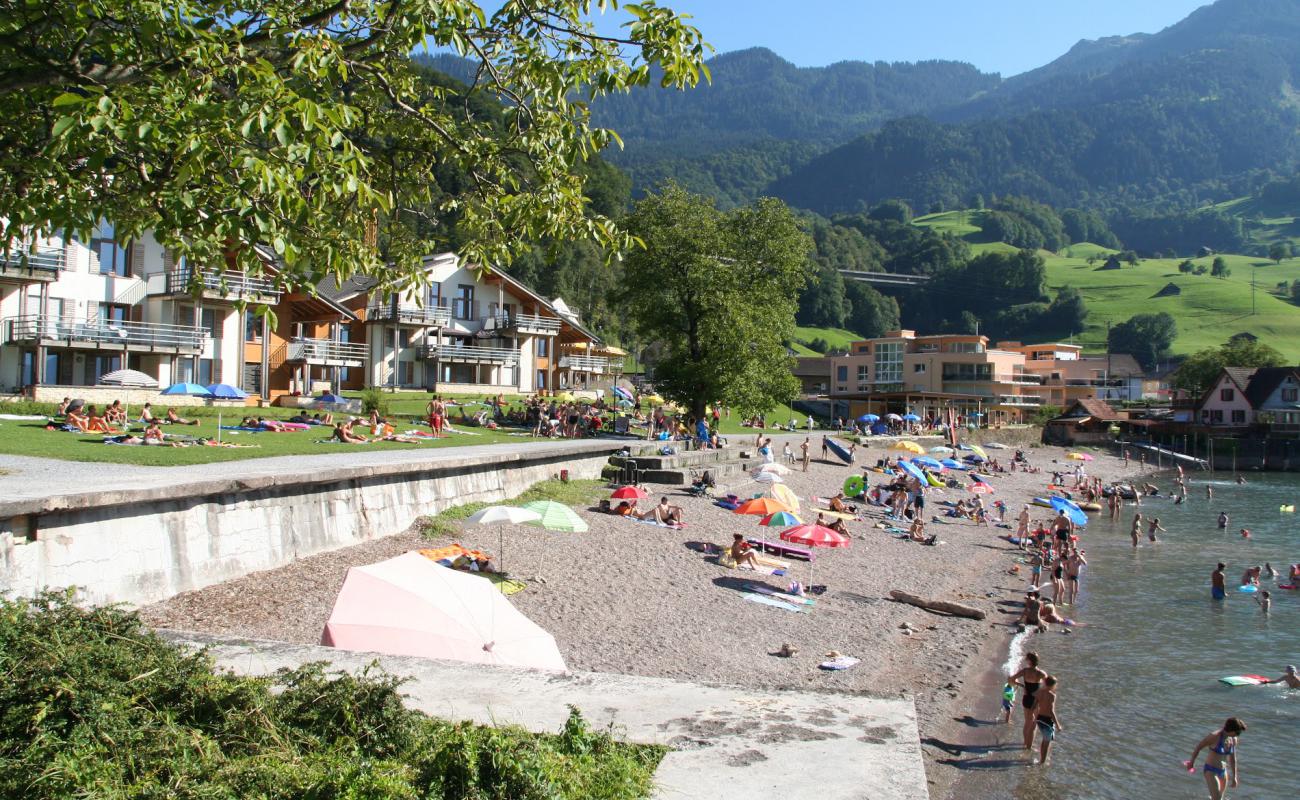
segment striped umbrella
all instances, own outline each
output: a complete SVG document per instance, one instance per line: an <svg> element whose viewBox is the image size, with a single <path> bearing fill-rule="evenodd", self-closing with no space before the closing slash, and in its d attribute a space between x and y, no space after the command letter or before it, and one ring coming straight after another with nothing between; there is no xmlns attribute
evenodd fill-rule
<svg viewBox="0 0 1300 800"><path fill-rule="evenodd" d="M589 528L588 524L569 506L551 500L539 500L522 504L522 508L539 514L540 518L529 523L551 530L571 532L586 532Z"/></svg>

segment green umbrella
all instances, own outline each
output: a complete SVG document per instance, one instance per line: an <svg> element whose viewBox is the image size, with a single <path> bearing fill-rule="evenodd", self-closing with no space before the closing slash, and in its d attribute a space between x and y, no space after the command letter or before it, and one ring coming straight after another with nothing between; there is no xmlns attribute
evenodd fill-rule
<svg viewBox="0 0 1300 800"><path fill-rule="evenodd" d="M540 518L532 523L551 530L574 532L586 532L589 527L585 521L580 518L574 510L563 504L548 500L540 500L524 503L521 507L539 514Z"/></svg>

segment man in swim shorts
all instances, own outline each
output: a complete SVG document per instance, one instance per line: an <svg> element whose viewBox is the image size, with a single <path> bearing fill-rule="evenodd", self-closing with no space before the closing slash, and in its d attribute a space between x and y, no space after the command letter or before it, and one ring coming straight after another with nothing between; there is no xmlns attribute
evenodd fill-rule
<svg viewBox="0 0 1300 800"><path fill-rule="evenodd" d="M1212 587L1212 599L1221 601L1226 599L1225 576L1226 564L1220 562L1212 573L1211 577Z"/></svg>
<svg viewBox="0 0 1300 800"><path fill-rule="evenodd" d="M1032 712L1041 741L1040 750L1039 764L1045 766L1049 763L1050 751L1057 732L1064 729L1055 710L1057 678L1049 675L1045 678L1043 688L1036 693L1034 707Z"/></svg>

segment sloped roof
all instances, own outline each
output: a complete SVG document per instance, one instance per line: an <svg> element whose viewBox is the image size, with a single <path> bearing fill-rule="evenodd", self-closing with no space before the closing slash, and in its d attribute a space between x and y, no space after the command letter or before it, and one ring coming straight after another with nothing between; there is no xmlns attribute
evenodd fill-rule
<svg viewBox="0 0 1300 800"><path fill-rule="evenodd" d="M1103 400L1093 398L1076 400L1064 413L1061 418L1080 417L1089 417L1104 421L1113 421L1126 419L1127 415L1116 410Z"/></svg>
<svg viewBox="0 0 1300 800"><path fill-rule="evenodd" d="M378 284L378 279L368 276L359 275L349 277L340 285L334 276L330 276L318 284L316 288L318 294L335 303L341 303L358 295L367 293Z"/></svg>
<svg viewBox="0 0 1300 800"><path fill-rule="evenodd" d="M1260 368L1255 370L1246 389L1245 394L1252 408L1258 408L1263 405L1288 375L1300 380L1300 367L1289 366L1287 367L1278 367Z"/></svg>
<svg viewBox="0 0 1300 800"><path fill-rule="evenodd" d="M1225 377L1236 386L1243 396L1247 396L1247 390L1252 376L1256 372L1256 368L1238 367L1225 367L1210 387L1201 396L1198 407L1203 406L1211 397L1213 393L1219 386ZM1250 404L1254 407L1254 403Z"/></svg>

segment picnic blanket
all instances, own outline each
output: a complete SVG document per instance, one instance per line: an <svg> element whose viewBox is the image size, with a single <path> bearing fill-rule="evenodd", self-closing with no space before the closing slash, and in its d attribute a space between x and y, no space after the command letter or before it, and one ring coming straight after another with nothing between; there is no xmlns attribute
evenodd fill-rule
<svg viewBox="0 0 1300 800"><path fill-rule="evenodd" d="M795 605L776 598L763 594L748 592L743 594L744 600L778 608L789 611L802 613L807 611L809 607L802 605Z"/></svg>

